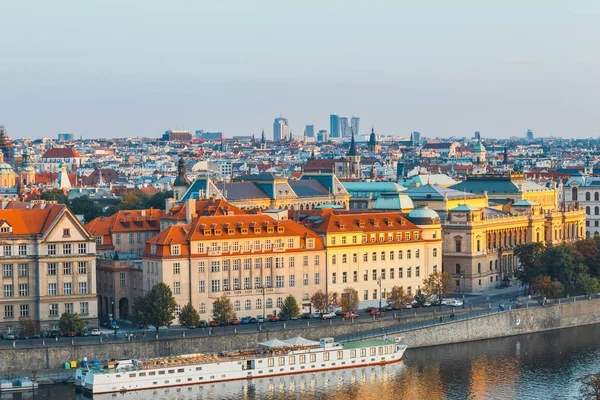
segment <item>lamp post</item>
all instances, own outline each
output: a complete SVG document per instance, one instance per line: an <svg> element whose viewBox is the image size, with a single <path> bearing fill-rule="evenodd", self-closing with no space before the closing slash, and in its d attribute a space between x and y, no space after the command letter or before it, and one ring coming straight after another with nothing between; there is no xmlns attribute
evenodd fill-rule
<svg viewBox="0 0 600 400"><path fill-rule="evenodd" d="M263 301L262 303L263 307L262 306L263 312L263 324L265 321L265 315L266 317L265 310L266 306L265 299L265 286L263 285L261 285Z"/></svg>
<svg viewBox="0 0 600 400"><path fill-rule="evenodd" d="M377 281L379 286L379 311L381 311L382 304L382 300L381 281L381 276L380 276Z"/></svg>

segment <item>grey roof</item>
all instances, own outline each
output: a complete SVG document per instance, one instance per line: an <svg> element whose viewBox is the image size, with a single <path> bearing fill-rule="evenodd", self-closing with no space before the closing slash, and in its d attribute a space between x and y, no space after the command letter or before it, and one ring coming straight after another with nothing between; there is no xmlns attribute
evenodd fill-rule
<svg viewBox="0 0 600 400"><path fill-rule="evenodd" d="M480 209L476 207L467 205L465 204L461 204L456 207L452 208L450 211L462 212L479 211Z"/></svg>
<svg viewBox="0 0 600 400"><path fill-rule="evenodd" d="M227 197L226 195L227 200L235 201L236 200L257 198L258 199L269 199L270 197L264 192L253 182L230 182L226 187Z"/></svg>
<svg viewBox="0 0 600 400"><path fill-rule="evenodd" d="M295 193L300 197L328 196L330 193L328 189L323 185L319 181L311 179L305 180L290 180L289 184Z"/></svg>
<svg viewBox="0 0 600 400"><path fill-rule="evenodd" d="M474 193L482 193L486 191L490 194L514 194L523 192L542 191L546 191L550 189L533 182L522 179L512 179L508 177L492 177L482 176L480 177L470 177L466 180L450 187L452 189Z"/></svg>
<svg viewBox="0 0 600 400"><path fill-rule="evenodd" d="M414 200L435 200L442 201L446 195L448 199L458 199L477 198L481 196L478 195L435 185L424 185L422 186L414 187L407 189L404 193L411 197Z"/></svg>
<svg viewBox="0 0 600 400"><path fill-rule="evenodd" d="M414 205L412 200L409 196L404 193L391 192L383 192L377 199L374 205L373 204L373 209L378 210L404 210L413 209Z"/></svg>

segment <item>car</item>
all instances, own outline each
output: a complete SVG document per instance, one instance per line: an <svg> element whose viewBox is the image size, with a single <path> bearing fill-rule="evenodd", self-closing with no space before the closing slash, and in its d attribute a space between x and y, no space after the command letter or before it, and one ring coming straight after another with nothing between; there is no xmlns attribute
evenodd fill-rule
<svg viewBox="0 0 600 400"><path fill-rule="evenodd" d="M68 331L66 332L65 332L64 336L69 337L74 337L76 336L74 331Z"/></svg>
<svg viewBox="0 0 600 400"><path fill-rule="evenodd" d="M355 313L351 312L348 312L344 314L343 318L346 319L354 319L359 317L359 315Z"/></svg>
<svg viewBox="0 0 600 400"><path fill-rule="evenodd" d="M198 325L199 328L205 328L209 326L209 325L208 321L204 320L201 320Z"/></svg>
<svg viewBox="0 0 600 400"><path fill-rule="evenodd" d="M287 321L288 319L288 317L284 315L282 316L281 314L278 318L279 321Z"/></svg>
<svg viewBox="0 0 600 400"><path fill-rule="evenodd" d="M54 330L50 332L49 337L52 338L58 338L60 336L60 332L55 330Z"/></svg>
<svg viewBox="0 0 600 400"><path fill-rule="evenodd" d="M300 317L300 319L310 319L311 315L310 313L302 313Z"/></svg>
<svg viewBox="0 0 600 400"><path fill-rule="evenodd" d="M249 320L248 324L249 323L250 324L254 324L258 322L258 319L254 317L250 317Z"/></svg>
<svg viewBox="0 0 600 400"><path fill-rule="evenodd" d="M247 317L242 317L240 321L241 324L249 324L250 322L250 317L249 317L245 316Z"/></svg>
<svg viewBox="0 0 600 400"><path fill-rule="evenodd" d="M100 336L101 334L101 333L100 329L96 328L95 328L91 330L90 335L93 336Z"/></svg>
<svg viewBox="0 0 600 400"><path fill-rule="evenodd" d="M430 307L432 304L430 302L426 301L423 305L423 307Z"/></svg>
<svg viewBox="0 0 600 400"><path fill-rule="evenodd" d="M442 299L441 301L441 305L447 305L448 303L448 299Z"/></svg>
<svg viewBox="0 0 600 400"><path fill-rule="evenodd" d="M265 322L265 318L262 316L258 316L257 319L257 323L263 323Z"/></svg>
<svg viewBox="0 0 600 400"><path fill-rule="evenodd" d="M390 311L394 310L394 307L391 305L389 304L384 307L384 311Z"/></svg>
<svg viewBox="0 0 600 400"><path fill-rule="evenodd" d="M238 325L240 324L240 320L237 318L235 318L231 320L230 323L232 325Z"/></svg>
<svg viewBox="0 0 600 400"><path fill-rule="evenodd" d="M77 336L81 336L85 337L89 336L89 332L87 328L86 328L82 331L77 333Z"/></svg>
<svg viewBox="0 0 600 400"><path fill-rule="evenodd" d="M337 309L339 310L335 310L336 317L337 316L342 316L346 313L345 312L341 310L343 309Z"/></svg>
<svg viewBox="0 0 600 400"><path fill-rule="evenodd" d="M321 319L321 313L317 313L319 312L315 313L314 313L312 317L315 319Z"/></svg>
<svg viewBox="0 0 600 400"><path fill-rule="evenodd" d="M291 316L290 319L293 320L298 320L298 316Z"/></svg>
<svg viewBox="0 0 600 400"><path fill-rule="evenodd" d="M366 309L365 307L365 312L368 313L372 313L370 312L376 309L376 307L367 307Z"/></svg>
<svg viewBox="0 0 600 400"><path fill-rule="evenodd" d="M448 301L448 305L454 307L460 307L464 304L462 300L457 299L453 299Z"/></svg>
<svg viewBox="0 0 600 400"><path fill-rule="evenodd" d="M5 339L8 340L16 340L16 336L12 333L8 333L5 335Z"/></svg>
<svg viewBox="0 0 600 400"><path fill-rule="evenodd" d="M337 316L335 312L328 312L330 313L326 313L322 314L321 318L324 319L335 319Z"/></svg>
<svg viewBox="0 0 600 400"><path fill-rule="evenodd" d="M198 327L194 325L190 325L186 327L189 329L195 329Z"/></svg>
<svg viewBox="0 0 600 400"><path fill-rule="evenodd" d="M211 322L210 320L209 326L212 327L217 327L218 325L218 323L216 321L212 320Z"/></svg>
<svg viewBox="0 0 600 400"><path fill-rule="evenodd" d="M269 323L270 322L274 322L278 321L278 317L274 315L270 315L268 318Z"/></svg>
<svg viewBox="0 0 600 400"><path fill-rule="evenodd" d="M384 315L385 313L386 312L381 310L383 309L373 309L370 313L371 316L375 316Z"/></svg>
<svg viewBox="0 0 600 400"><path fill-rule="evenodd" d="M413 308L411 304L409 303L408 303L404 305L404 309L411 309Z"/></svg>

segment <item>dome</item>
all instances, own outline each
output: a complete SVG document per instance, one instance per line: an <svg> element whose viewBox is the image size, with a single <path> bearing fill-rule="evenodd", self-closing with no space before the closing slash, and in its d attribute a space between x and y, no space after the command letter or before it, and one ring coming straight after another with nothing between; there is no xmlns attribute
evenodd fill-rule
<svg viewBox="0 0 600 400"><path fill-rule="evenodd" d="M414 205L412 200L407 194L399 192L382 192L379 197L374 204L373 209L378 210L392 210L405 211L414 209Z"/></svg>
<svg viewBox="0 0 600 400"><path fill-rule="evenodd" d="M407 215L407 219L417 225L438 224L440 223L440 219L439 214L435 211L430 209L426 206L423 206L412 211Z"/></svg>
<svg viewBox="0 0 600 400"><path fill-rule="evenodd" d="M4 162L0 162L0 175L13 174L14 174L14 172L12 168L9 164Z"/></svg>

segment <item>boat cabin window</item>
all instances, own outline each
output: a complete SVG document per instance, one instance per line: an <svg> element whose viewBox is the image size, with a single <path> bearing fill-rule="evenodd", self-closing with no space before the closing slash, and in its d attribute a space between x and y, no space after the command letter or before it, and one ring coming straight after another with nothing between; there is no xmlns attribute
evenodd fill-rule
<svg viewBox="0 0 600 400"><path fill-rule="evenodd" d="M165 372L163 369L162 371L158 371L159 376L160 375L164 375L165 373Z"/></svg>
<svg viewBox="0 0 600 400"><path fill-rule="evenodd" d="M168 370L168 373L171 374L175 373L175 370Z"/></svg>
<svg viewBox="0 0 600 400"><path fill-rule="evenodd" d="M376 354L376 348L372 347L371 349L370 347L370 354L371 356L375 356Z"/></svg>
<svg viewBox="0 0 600 400"><path fill-rule="evenodd" d="M337 359L339 360L343 359L343 351L338 351L337 354Z"/></svg>
<svg viewBox="0 0 600 400"><path fill-rule="evenodd" d="M285 364L285 357L279 357L278 360L278 365L280 366L284 366Z"/></svg>
<svg viewBox="0 0 600 400"><path fill-rule="evenodd" d="M183 373L184 372L184 368L181 368L176 371L179 373Z"/></svg>
<svg viewBox="0 0 600 400"><path fill-rule="evenodd" d="M362 348L364 349L361 349L360 353L361 357L365 357L366 355L366 349Z"/></svg>
<svg viewBox="0 0 600 400"><path fill-rule="evenodd" d="M271 358L269 359L268 360L268 367L273 367L274 365L274 360L275 359Z"/></svg>
<svg viewBox="0 0 600 400"><path fill-rule="evenodd" d="M202 367L196 367L196 371L198 371L202 370Z"/></svg>
<svg viewBox="0 0 600 400"><path fill-rule="evenodd" d="M329 361L329 352L324 352L323 355L323 361Z"/></svg>
<svg viewBox="0 0 600 400"><path fill-rule="evenodd" d="M290 356L289 359L289 365L294 365L295 363L295 356Z"/></svg>
<svg viewBox="0 0 600 400"><path fill-rule="evenodd" d="M147 376L146 375L146 373L144 372L140 372L138 376L141 377Z"/></svg>
<svg viewBox="0 0 600 400"><path fill-rule="evenodd" d="M351 358L356 358L356 350L351 350L350 354Z"/></svg>
<svg viewBox="0 0 600 400"><path fill-rule="evenodd" d="M310 357L310 362L314 362L312 363L316 362L316 354L311 354Z"/></svg>
<svg viewBox="0 0 600 400"><path fill-rule="evenodd" d="M157 374L156 373L155 371L151 371L150 373L149 371L149 376L153 376Z"/></svg>
<svg viewBox="0 0 600 400"><path fill-rule="evenodd" d="M306 361L306 356L304 355L300 355L299 358L299 362L300 364L304 364Z"/></svg>
<svg viewBox="0 0 600 400"><path fill-rule="evenodd" d="M131 373L130 372L129 377L132 378L136 377L136 374L135 373Z"/></svg>

